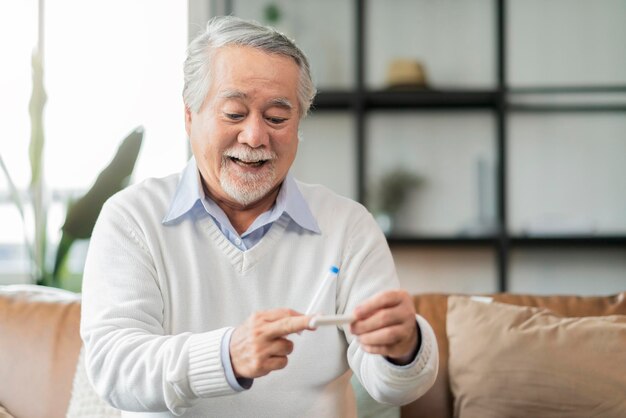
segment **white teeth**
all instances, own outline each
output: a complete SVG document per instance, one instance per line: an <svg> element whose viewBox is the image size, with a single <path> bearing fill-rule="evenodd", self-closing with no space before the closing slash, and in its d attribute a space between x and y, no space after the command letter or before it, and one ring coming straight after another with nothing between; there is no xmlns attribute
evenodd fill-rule
<svg viewBox="0 0 626 418"><path fill-rule="evenodd" d="M252 166L259 166L266 162L268 160L264 160L248 161L242 160L235 157L230 157L235 163L240 164Z"/></svg>
<svg viewBox="0 0 626 418"><path fill-rule="evenodd" d="M228 159L232 162L241 166L248 167L260 167L276 158L277 158L276 154L270 151L266 150L241 149L226 149L223 155L225 159Z"/></svg>

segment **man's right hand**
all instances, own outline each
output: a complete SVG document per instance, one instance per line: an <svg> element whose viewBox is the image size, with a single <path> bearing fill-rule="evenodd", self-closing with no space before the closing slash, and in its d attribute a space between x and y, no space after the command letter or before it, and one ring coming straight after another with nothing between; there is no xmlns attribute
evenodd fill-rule
<svg viewBox="0 0 626 418"><path fill-rule="evenodd" d="M288 335L308 329L313 329L308 326L311 316L307 316L290 309L274 309L254 313L242 324L233 331L230 343L230 356L234 373L237 378L256 378L266 375L272 371L284 368L288 362L287 356L293 351L293 342L284 337Z"/></svg>

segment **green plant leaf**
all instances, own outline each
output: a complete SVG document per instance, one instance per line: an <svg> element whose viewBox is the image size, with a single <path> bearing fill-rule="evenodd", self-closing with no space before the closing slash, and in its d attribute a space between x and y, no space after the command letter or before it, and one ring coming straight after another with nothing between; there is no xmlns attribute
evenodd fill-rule
<svg viewBox="0 0 626 418"><path fill-rule="evenodd" d="M144 132L142 127L138 127L126 137L120 146L115 156L108 166L100 173L91 189L87 193L68 208L66 219L62 229L63 233L74 239L85 239L90 238L96 221L103 205L108 198L125 187L132 172L141 147Z"/></svg>
<svg viewBox="0 0 626 418"><path fill-rule="evenodd" d="M62 231L62 236L57 249L54 267L52 274L52 286L59 287L60 283L60 272L63 266L68 253L75 239L69 235Z"/></svg>
<svg viewBox="0 0 626 418"><path fill-rule="evenodd" d="M144 131L141 125L128 135L119 147L113 159L105 169L100 173L91 189L81 198L69 206L64 224L62 228L62 236L58 247L51 279L52 285L58 286L60 282L59 274L72 245L76 239L85 239L90 238L94 227L103 205L108 198L125 187L135 165L141 147Z"/></svg>
<svg viewBox="0 0 626 418"><path fill-rule="evenodd" d="M42 158L44 145L43 122L43 111L47 98L43 82L43 66L41 54L37 51L33 53L31 61L32 67L32 91L29 105L29 109L31 124L31 139L29 147L29 153L31 169L31 188L35 188L41 183L42 169Z"/></svg>
<svg viewBox="0 0 626 418"><path fill-rule="evenodd" d="M380 198L380 207L382 211L390 215L394 215L404 203L408 194L412 188L418 187L424 180L416 174L401 168L397 168L383 176L380 183Z"/></svg>
<svg viewBox="0 0 626 418"><path fill-rule="evenodd" d="M44 145L43 112L47 98L43 81L44 75L42 50L35 50L31 56L32 72L32 90L29 105L29 110L31 126L31 137L29 147L29 155L31 171L31 182L29 188L33 209L35 228L34 238L32 248L36 278L39 283L45 282L47 276L45 267L46 253L46 240L47 206L43 184L42 162Z"/></svg>
<svg viewBox="0 0 626 418"><path fill-rule="evenodd" d="M274 3L270 3L265 7L263 11L264 17L267 23L272 24L277 24L281 20L282 14L280 9L278 5Z"/></svg>
<svg viewBox="0 0 626 418"><path fill-rule="evenodd" d="M90 237L104 203L110 197L125 187L135 166L143 138L143 127L139 126L127 136L117 150L117 152L107 167L101 172L93 185L85 195L69 206L62 229L62 233L55 260L51 280L54 285L59 285L59 274L72 245L78 239L86 239Z"/></svg>

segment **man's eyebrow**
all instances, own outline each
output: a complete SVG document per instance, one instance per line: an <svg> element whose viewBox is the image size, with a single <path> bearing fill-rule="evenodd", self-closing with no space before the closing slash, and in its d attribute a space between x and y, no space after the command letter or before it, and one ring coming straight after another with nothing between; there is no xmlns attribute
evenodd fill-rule
<svg viewBox="0 0 626 418"><path fill-rule="evenodd" d="M243 100L248 99L248 95L242 91L236 90L228 89L218 93L219 98L228 100L233 99ZM267 103L269 107L274 106L286 109L287 110L292 110L294 107L290 100L286 98L282 97L278 97L270 100Z"/></svg>
<svg viewBox="0 0 626 418"><path fill-rule="evenodd" d="M233 90L230 89L222 91L217 95L221 98L226 99L246 99L247 95L243 92L238 90Z"/></svg>
<svg viewBox="0 0 626 418"><path fill-rule="evenodd" d="M293 105L292 104L288 99L284 98L276 98L271 100L267 103L271 106L275 106L283 108L288 110L292 110L293 109Z"/></svg>

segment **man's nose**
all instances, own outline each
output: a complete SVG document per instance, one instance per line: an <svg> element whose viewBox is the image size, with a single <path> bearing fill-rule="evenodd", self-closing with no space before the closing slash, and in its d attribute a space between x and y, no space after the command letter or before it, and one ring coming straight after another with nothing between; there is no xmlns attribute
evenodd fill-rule
<svg viewBox="0 0 626 418"><path fill-rule="evenodd" d="M238 137L238 142L241 143L246 144L252 148L257 148L269 144L269 135L268 128L262 117L249 116L243 125Z"/></svg>

